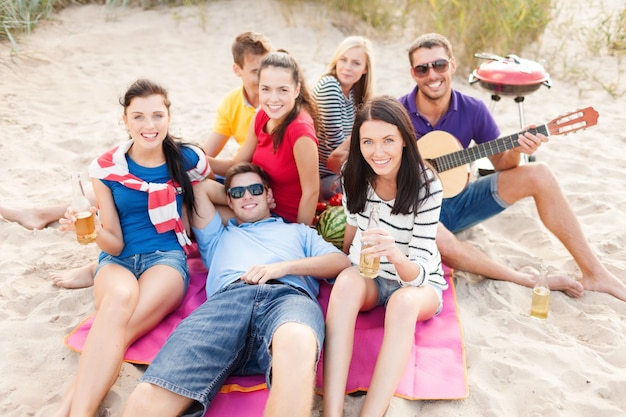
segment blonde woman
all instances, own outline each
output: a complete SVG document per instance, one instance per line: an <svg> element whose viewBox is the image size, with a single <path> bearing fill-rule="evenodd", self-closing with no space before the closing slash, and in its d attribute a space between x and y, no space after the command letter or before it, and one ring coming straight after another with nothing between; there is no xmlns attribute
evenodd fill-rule
<svg viewBox="0 0 626 417"><path fill-rule="evenodd" d="M319 167L321 182L321 189L320 198L326 200L341 190L338 175L341 164L333 165L334 157L329 159L331 155L344 141L349 140L357 109L372 96L373 86L373 51L371 43L368 39L360 36L351 36L344 39L337 48L326 73L322 75L313 91L313 95L317 103L320 123L318 130L319 148Z"/></svg>

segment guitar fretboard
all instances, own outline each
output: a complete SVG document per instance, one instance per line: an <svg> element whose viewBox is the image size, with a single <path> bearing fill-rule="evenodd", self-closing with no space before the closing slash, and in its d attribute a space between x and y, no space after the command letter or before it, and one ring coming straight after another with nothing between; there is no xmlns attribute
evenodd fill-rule
<svg viewBox="0 0 626 417"><path fill-rule="evenodd" d="M429 161L439 173L470 163L479 159L512 149L518 146L518 136L523 133L528 132L535 134L540 133L547 136L549 135L547 125L542 125L535 128L527 130L484 143L451 153L429 160Z"/></svg>

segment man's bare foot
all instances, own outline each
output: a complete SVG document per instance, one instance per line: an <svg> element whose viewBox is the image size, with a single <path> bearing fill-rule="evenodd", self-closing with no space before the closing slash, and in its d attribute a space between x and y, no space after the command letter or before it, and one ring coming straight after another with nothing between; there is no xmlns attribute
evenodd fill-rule
<svg viewBox="0 0 626 417"><path fill-rule="evenodd" d="M567 295L574 298L578 298L584 296L584 288L582 284L576 280L568 276L562 275L552 275L548 274L548 284L551 290L562 291Z"/></svg>
<svg viewBox="0 0 626 417"><path fill-rule="evenodd" d="M57 208L30 208L26 209L22 208L11 208L3 206L0 206L0 214L5 220L18 223L29 230L42 229L52 222L56 221L61 217L63 213L61 213L60 217Z"/></svg>
<svg viewBox="0 0 626 417"><path fill-rule="evenodd" d="M584 296L584 287L580 282L566 275L547 273L548 283L551 290L556 291L562 291L567 295L574 298L578 298ZM537 280L537 275L539 271L531 267L526 267L519 271L515 271L515 276L509 280L511 281L530 288L533 288Z"/></svg>
<svg viewBox="0 0 626 417"><path fill-rule="evenodd" d="M603 292L611 295L623 301L626 301L626 285L616 276L603 267L603 269L599 274L593 275L583 275L582 284L585 290Z"/></svg>
<svg viewBox="0 0 626 417"><path fill-rule="evenodd" d="M95 270L93 264L89 264L84 266L67 270L65 271L54 273L50 273L49 275L54 285L64 288L73 289L92 287L94 283L94 272Z"/></svg>

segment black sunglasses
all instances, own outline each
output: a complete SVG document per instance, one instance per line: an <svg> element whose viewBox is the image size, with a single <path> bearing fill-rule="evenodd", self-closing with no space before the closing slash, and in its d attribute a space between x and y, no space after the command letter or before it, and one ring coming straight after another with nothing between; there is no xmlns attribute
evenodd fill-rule
<svg viewBox="0 0 626 417"><path fill-rule="evenodd" d="M239 199L243 197L246 191L249 191L251 195L256 196L262 195L267 187L263 184L259 183L255 183L247 186L242 186L232 187L228 189L228 193L232 199Z"/></svg>
<svg viewBox="0 0 626 417"><path fill-rule="evenodd" d="M450 59L440 59L429 63L417 65L413 68L415 75L419 77L423 77L427 75L431 66L435 72L439 73L443 73L447 71L449 67Z"/></svg>

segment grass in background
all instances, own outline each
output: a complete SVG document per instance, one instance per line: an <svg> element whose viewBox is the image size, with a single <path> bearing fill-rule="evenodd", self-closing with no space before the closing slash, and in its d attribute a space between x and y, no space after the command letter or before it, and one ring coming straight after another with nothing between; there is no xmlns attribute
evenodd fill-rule
<svg viewBox="0 0 626 417"><path fill-rule="evenodd" d="M407 44L418 35L427 32L439 32L448 37L454 46L459 75L467 75L481 62L474 57L474 53L487 52L502 56L513 54L542 63L550 72L555 71L561 79L575 84L602 88L616 98L626 94L623 80L625 76L621 56L626 54L626 3L618 13L602 11L599 16L589 17L590 25L586 29L565 20L556 31L564 44L547 52L541 50L539 41L549 24L553 25L562 13L572 12L568 0L363 0L278 0L291 13L302 12L302 5L316 5L325 11L320 15L346 34L361 34L368 37L391 38ZM591 70L580 70L576 64L582 56L593 56L604 62L608 55L618 55L617 59L611 57L609 65L616 66L615 76L603 80ZM580 43L580 48L574 48L577 56L570 56L563 52L575 40Z"/></svg>
<svg viewBox="0 0 626 417"><path fill-rule="evenodd" d="M555 8L556 0L316 0L278 0L286 11L286 18L301 11L303 4L325 10L321 15L346 34L361 34L371 37L392 38L408 42L405 37L433 31L441 33L450 39L454 47L460 73L468 74L477 64L474 54L480 52L488 52L504 56L512 53L524 57L537 60L538 50L537 41L553 19L558 18L561 11ZM586 28L568 27L566 21L559 31L564 42L577 39L585 50L580 53L602 58L611 55L618 55L615 80L603 80L591 73L572 72L569 62L576 62L570 56L562 56L556 49L546 63L553 68L561 68L560 74L573 77L585 77L614 96L626 95L621 79L625 74L620 58L626 53L626 4L616 13L603 13L591 20L591 26ZM164 6L202 6L212 0L0 0L0 41L10 41L14 51L18 49L17 34L30 33L38 22L70 4L102 3L111 11L127 6L139 6L145 8ZM567 0L563 3L567 8Z"/></svg>
<svg viewBox="0 0 626 417"><path fill-rule="evenodd" d="M553 8L553 0L429 0L430 13L431 19L426 19L424 30L439 32L449 38L455 49L455 55L461 69L467 73L475 67L474 53L487 52L503 56L513 53L520 56L529 56L532 44L537 41L551 20ZM417 0L410 0L416 5L425 2Z"/></svg>
<svg viewBox="0 0 626 417"><path fill-rule="evenodd" d="M8 39L15 49L17 45L13 32L24 32L29 33L41 19L45 18L52 12L54 0L0 0L0 40L4 39Z"/></svg>
<svg viewBox="0 0 626 417"><path fill-rule="evenodd" d="M18 49L18 43L15 35L30 33L39 22L47 18L56 11L60 10L72 4L105 4L109 10L127 6L138 6L146 9L159 6L190 6L203 4L211 0L0 0L0 41L8 40L11 44L14 50Z"/></svg>
<svg viewBox="0 0 626 417"><path fill-rule="evenodd" d="M320 0L316 2L330 11L328 17L337 28L347 34L359 32L367 36L371 36L404 38L408 36L415 37L420 34L428 32L439 32L448 37L454 46L459 69L468 73L475 65L474 53L486 51L500 55L512 53L520 55L524 48L538 39L551 19L553 0L399 0ZM304 0L278 0L293 12L301 9L302 4L312 2ZM346 18L346 14L355 17L366 25L365 29L355 24L353 20Z"/></svg>

